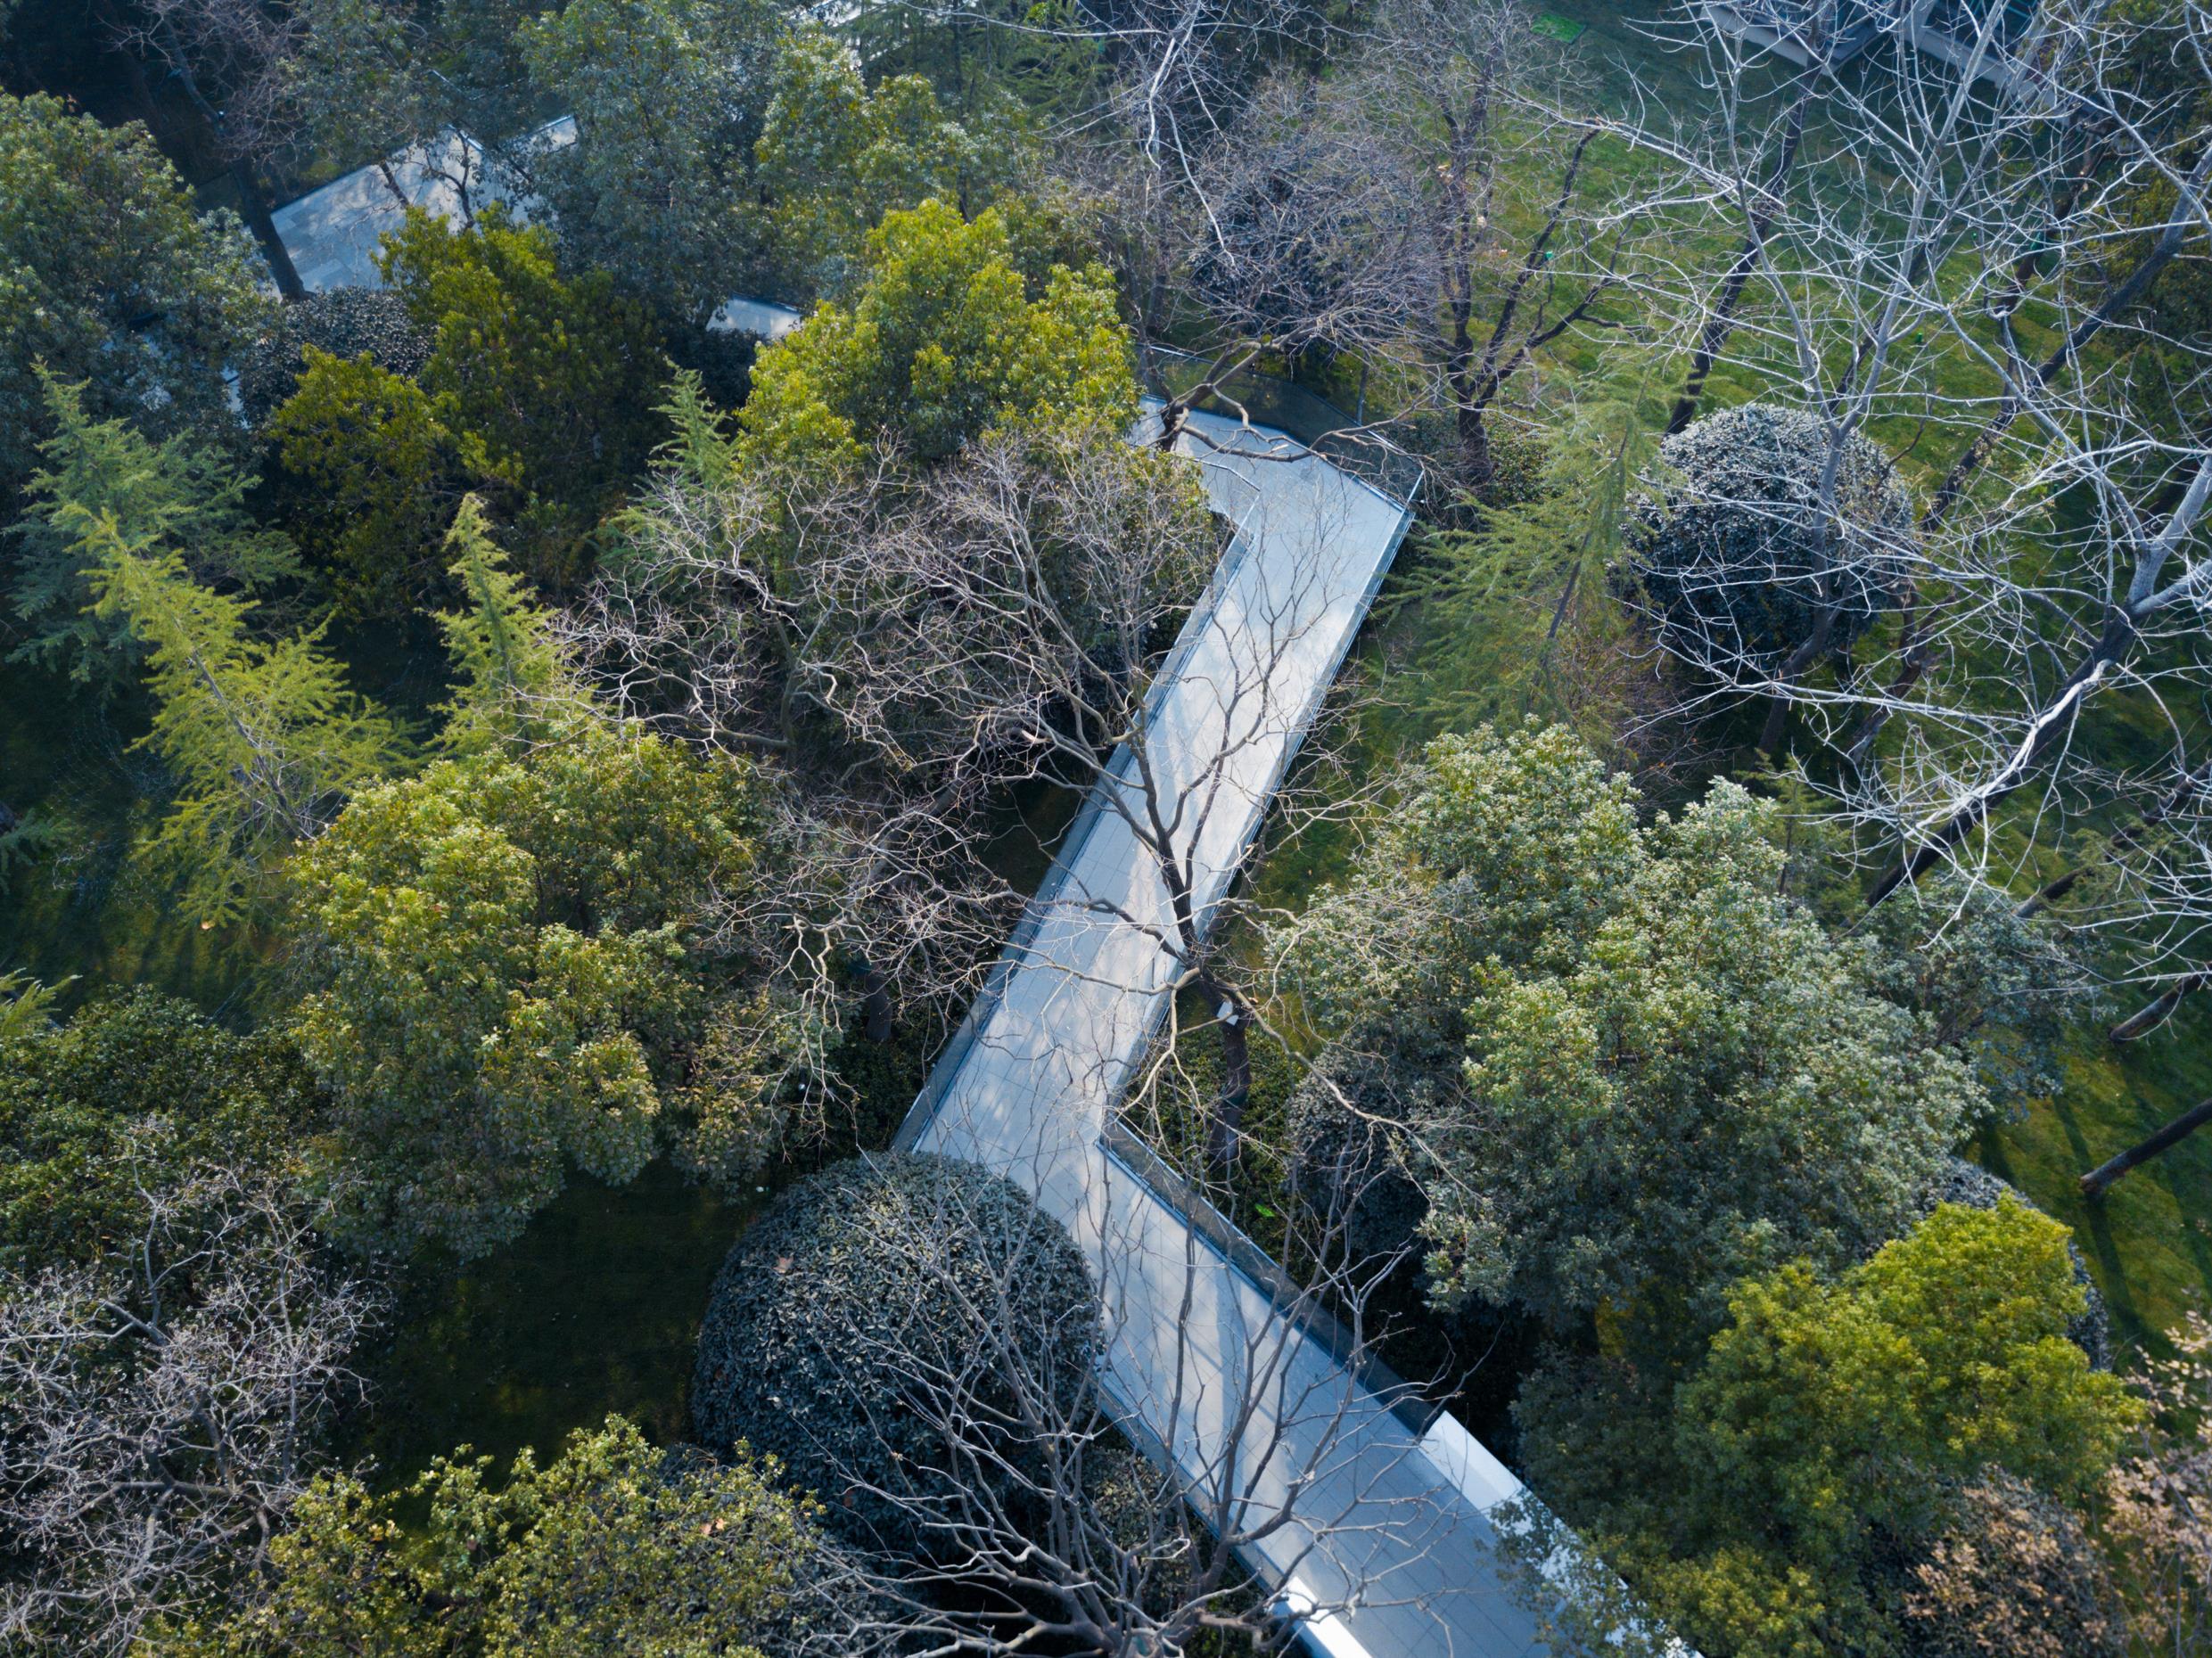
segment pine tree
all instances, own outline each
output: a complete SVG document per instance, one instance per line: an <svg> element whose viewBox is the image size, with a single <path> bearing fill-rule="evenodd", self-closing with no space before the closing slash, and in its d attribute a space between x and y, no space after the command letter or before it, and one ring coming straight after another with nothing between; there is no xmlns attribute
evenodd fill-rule
<svg viewBox="0 0 2212 1658"><path fill-rule="evenodd" d="M454 754L474 754L496 748L521 751L547 741L592 712L588 694L575 678L549 614L535 603L526 583L512 570L506 555L490 537L480 498L465 497L446 540L449 572L467 600L467 608L437 617L459 677L438 740L440 749Z"/></svg>
<svg viewBox="0 0 2212 1658"><path fill-rule="evenodd" d="M253 590L297 575L300 567L285 537L256 523L243 503L257 480L234 472L219 452L193 446L180 435L156 445L123 420L96 421L85 407L86 384L67 382L41 370L41 389L54 435L38 446L45 464L29 482L29 510L13 529L20 549L11 596L28 636L10 657L67 673L73 681L107 694L126 683L142 654L126 624L91 614L86 535L104 516L125 539L152 538L175 548L193 579L220 587Z"/></svg>
<svg viewBox="0 0 2212 1658"><path fill-rule="evenodd" d="M388 772L401 756L399 736L382 710L345 688L338 663L322 649L321 628L268 644L251 638L246 626L253 603L193 581L182 556L150 535L126 536L112 515L104 513L86 525L85 541L97 560L89 575L100 619L125 623L145 652L156 710L152 730L139 741L155 751L177 781L177 793L143 851L153 866L179 882L185 914L205 926L235 923L251 915L267 880L291 845L316 834L333 816L348 793Z"/></svg>

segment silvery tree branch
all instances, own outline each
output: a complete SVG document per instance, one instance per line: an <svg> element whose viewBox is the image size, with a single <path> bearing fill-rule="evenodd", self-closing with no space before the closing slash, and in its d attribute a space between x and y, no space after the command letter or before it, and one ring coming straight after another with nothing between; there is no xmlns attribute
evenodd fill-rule
<svg viewBox="0 0 2212 1658"><path fill-rule="evenodd" d="M1126 1655L1181 1653L1212 1631L1274 1649L1287 1639L1281 1602L1294 1594L1308 1618L1408 1600L1418 1552L1377 1551L1377 1532L1418 1536L1435 1521L1418 1498L1378 1498L1370 1419L1395 1399L1361 1391L1349 1379L1374 1352L1368 1305L1395 1261L1359 1256L1348 1247L1344 1210L1313 1208L1290 1219L1301 1276L1270 1272L1270 1299L1231 1312L1210 1250L1187 1229L1165 1230L1162 1211L1118 1170L1096 1194L1095 1322L1046 1330L1024 1291L1021 1239L976 1240L992 1223L946 1207L886 1211L870 1242L894 1260L915 1303L822 1360L867 1375L900 1413L898 1443L912 1446L917 1422L930 1448L926 1471L902 1461L894 1482L872 1454L841 1458L827 1497L898 1514L919 1547L877 1586L877 1619L852 1637L921 1642L927 1651L1012 1654L1049 1641ZM1345 1368L1298 1362L1316 1326L1335 1332ZM912 1322L925 1314L961 1340L917 1339ZM978 1271L978 1252L1009 1263L1003 1271ZM1032 1210L1030 1225L1058 1230L1058 1222ZM1163 1324L1162 1301L1186 1315ZM1391 1559L1387 1580L1369 1563Z"/></svg>
<svg viewBox="0 0 2212 1658"><path fill-rule="evenodd" d="M1323 521L1277 535L1262 553L1251 536L1225 548L1189 462L1099 432L1073 439L988 439L810 568L809 612L838 620L818 630L810 694L836 715L846 740L879 757L884 771L970 780L958 791L979 798L1040 781L1081 791L1133 845L1134 882L1106 888L1073 881L1057 895L1055 912L1144 935L1163 954L1173 988L1196 996L1222 1053L1210 1122L1217 1161L1233 1156L1250 1083L1252 1011L1220 946L1225 844L1238 850L1302 722L1317 628L1328 625L1329 502L1285 482ZM1273 505L1257 490L1250 507L1257 532ZM1351 811L1351 803L1314 799L1307 808Z"/></svg>
<svg viewBox="0 0 2212 1658"><path fill-rule="evenodd" d="M1937 483L1907 533L1886 533L1873 559L1851 550L1867 533L1821 490L1831 554L1813 581L1814 626L1780 658L1731 653L1653 610L1654 637L1690 661L1719 701L1747 694L1770 699L1769 739L1779 739L1785 706L1814 747L1811 775L1845 813L1901 848L1876 897L1947 860L1998 879L1996 862L2034 872L2064 840L2139 816L2197 763L2205 666L2198 643L2208 574L2200 531L2208 484L2205 392L2212 365L2196 335L2161 325L2142 302L2212 247L2205 205L2204 15L2192 6L2148 25L2087 0L2042 12L2036 91L2022 96L1913 53L1901 35L1876 41L1879 69L1832 77L1808 115L1790 189L1756 199L1730 183L1760 176L1741 159L1773 144L1748 112L1776 106L1736 40L1708 29L1695 43L1719 95L1715 128L1695 139L1636 138L1715 190L1739 231L1758 230L1759 270L1722 360L1769 399L1880 441ZM2119 768L2103 759L2109 721L2125 716L2166 729L2173 762ZM1733 598L1763 591L1772 574L1748 566L1714 578ZM1869 620L1854 644L1830 620L1855 609ZM2148 868L2126 885L2142 896L2168 884ZM2154 939L2163 901L2136 912ZM1986 27L1971 49L1998 50Z"/></svg>
<svg viewBox="0 0 2212 1658"><path fill-rule="evenodd" d="M150 1618L191 1608L247 1581L288 1509L312 1476L333 1413L358 1385L345 1358L379 1315L380 1298L367 1285L332 1269L298 1208L264 1178L210 1168L177 1182L142 1187L140 1226L107 1262L12 1276L0 1286L0 1526L12 1564L0 1592L0 1629L9 1637L96 1655L133 1653Z"/></svg>

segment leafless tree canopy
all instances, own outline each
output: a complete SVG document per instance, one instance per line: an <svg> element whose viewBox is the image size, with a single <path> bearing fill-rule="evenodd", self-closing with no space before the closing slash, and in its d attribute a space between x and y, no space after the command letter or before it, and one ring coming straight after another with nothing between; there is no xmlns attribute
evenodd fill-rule
<svg viewBox="0 0 2212 1658"><path fill-rule="evenodd" d="M106 1265L51 1269L0 1283L0 1533L18 1567L0 1588L0 1629L11 1638L65 1642L73 1651L111 1655L130 1652L149 1618L185 1606L248 1575L315 1469L314 1456L335 1409L355 1385L345 1358L378 1313L374 1292L328 1268L296 1207L265 1180L210 1169L176 1185L144 1190L141 1227Z"/></svg>

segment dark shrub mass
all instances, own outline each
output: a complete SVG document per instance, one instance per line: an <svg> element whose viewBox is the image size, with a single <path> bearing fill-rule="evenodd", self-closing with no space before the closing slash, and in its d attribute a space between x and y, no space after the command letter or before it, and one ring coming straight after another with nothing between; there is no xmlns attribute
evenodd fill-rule
<svg viewBox="0 0 2212 1658"><path fill-rule="evenodd" d="M1718 669L1766 670L1813 636L1823 604L1838 606L1823 649L1840 649L1857 637L1890 603L1906 569L1904 550L1913 529L1913 507L1886 453L1855 432L1845 439L1833 492L1841 533L1821 506L1831 439L1822 420L1800 411L1753 403L1707 416L1661 443L1657 472L1632 510L1628 528L1632 571L1685 653Z"/></svg>
<svg viewBox="0 0 2212 1658"><path fill-rule="evenodd" d="M284 308L269 331L255 342L240 365L239 394L248 420L258 428L292 395L302 369L304 349L310 346L349 362L366 353L376 365L402 377L413 377L430 357L432 341L409 317L400 295L387 290L339 289L315 294Z"/></svg>
<svg viewBox="0 0 2212 1658"><path fill-rule="evenodd" d="M742 1440L782 1460L793 1485L818 1493L830 1523L859 1544L907 1553L928 1548L925 1514L955 1488L948 1421L964 1419L963 1446L987 1454L962 1463L958 1481L1019 1484L993 1463L1020 1466L1028 1456L1014 1411L1016 1381L1069 1408L1086 1385L1099 1341L1099 1302L1083 1259L1063 1228L1014 1185L972 1164L932 1156L880 1155L839 1163L792 1187L733 1247L715 1284L703 1321L691 1398L695 1438L717 1452Z"/></svg>

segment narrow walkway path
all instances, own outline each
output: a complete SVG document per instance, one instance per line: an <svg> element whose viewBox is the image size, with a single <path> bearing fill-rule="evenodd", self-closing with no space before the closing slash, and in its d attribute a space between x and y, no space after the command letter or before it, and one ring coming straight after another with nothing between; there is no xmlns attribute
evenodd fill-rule
<svg viewBox="0 0 2212 1658"><path fill-rule="evenodd" d="M1418 1435L1342 1365L1319 1337L1284 1321L1272 1300L1104 1144L1110 1118L1164 1012L1174 964L1144 928L1101 911L1165 922L1168 908L1155 867L1116 813L1088 810L1002 964L1002 976L945 1055L900 1138L903 1145L979 1161L1025 1184L1090 1254L1106 1293L1113 1336L1105 1378L1116 1402L1201 1483L1235 1465L1255 1514L1279 1510L1295 1482L1297 1521L1261 1549L1295 1606L1328 1609L1307 1631L1332 1658L1501 1658L1535 1649L1535 1621L1502 1586L1487 1511L1521 1490L1517 1480L1447 1415ZM1196 806L1195 845L1211 902L1226 891L1303 733L1319 710L1407 525L1408 511L1280 435L1202 414L1191 421L1213 443L1182 446L1200 461L1215 508L1240 527L1212 598L1188 623L1149 751ZM1241 1466L1229 1457L1230 1432L1240 1432ZM1239 1370L1266 1377L1258 1389L1239 1383Z"/></svg>

